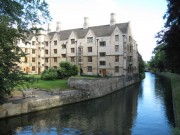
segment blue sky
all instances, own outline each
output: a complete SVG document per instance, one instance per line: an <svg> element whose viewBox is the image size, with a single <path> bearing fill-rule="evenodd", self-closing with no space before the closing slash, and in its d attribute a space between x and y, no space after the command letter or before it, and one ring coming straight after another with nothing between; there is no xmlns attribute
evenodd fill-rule
<svg viewBox="0 0 180 135"><path fill-rule="evenodd" d="M165 21L162 18L165 13L167 8L167 4L166 0L45 0L48 2L51 15L53 19L51 23L51 28L53 32L56 26L56 22L59 21L61 22L61 28L62 30L75 28L79 28L83 27L84 17L89 17L89 22L90 26L104 25L109 24L110 20L110 13L116 13L116 22L118 23L129 22L130 20L133 36L133 37L137 42L139 51L145 61L147 61L151 59L153 49L156 45L156 41L155 36L158 31L160 31L163 26Z"/></svg>

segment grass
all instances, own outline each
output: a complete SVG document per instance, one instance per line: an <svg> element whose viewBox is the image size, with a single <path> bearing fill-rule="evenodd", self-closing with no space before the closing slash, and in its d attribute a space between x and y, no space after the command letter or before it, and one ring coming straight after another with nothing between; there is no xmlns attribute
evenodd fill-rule
<svg viewBox="0 0 180 135"><path fill-rule="evenodd" d="M28 74L23 76L28 77L33 77L39 79L41 78L41 75L37 74Z"/></svg>
<svg viewBox="0 0 180 135"><path fill-rule="evenodd" d="M73 78L84 79L84 78L91 79L97 79L99 77L89 76L73 76Z"/></svg>
<svg viewBox="0 0 180 135"><path fill-rule="evenodd" d="M30 86L30 87L35 88L43 89L47 90L59 88L63 90L69 89L68 88L68 83L67 79L63 79L59 80L38 80L38 82L36 82L31 85Z"/></svg>

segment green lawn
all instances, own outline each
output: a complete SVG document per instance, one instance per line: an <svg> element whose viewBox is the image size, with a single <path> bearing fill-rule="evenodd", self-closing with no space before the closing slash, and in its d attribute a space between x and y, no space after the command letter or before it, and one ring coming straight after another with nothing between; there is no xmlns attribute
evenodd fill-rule
<svg viewBox="0 0 180 135"><path fill-rule="evenodd" d="M31 85L32 88L46 89L47 90L59 88L63 90L69 89L68 88L68 83L67 79L63 79L59 80L39 80Z"/></svg>
<svg viewBox="0 0 180 135"><path fill-rule="evenodd" d="M27 77L33 77L39 79L41 78L41 75L37 74L30 74L26 75L23 76Z"/></svg>

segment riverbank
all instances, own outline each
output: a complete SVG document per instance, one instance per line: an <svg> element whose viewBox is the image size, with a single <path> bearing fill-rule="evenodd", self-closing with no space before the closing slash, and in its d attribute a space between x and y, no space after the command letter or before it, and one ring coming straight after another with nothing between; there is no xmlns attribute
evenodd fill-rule
<svg viewBox="0 0 180 135"><path fill-rule="evenodd" d="M0 106L0 118L4 118L23 114L34 112L51 108L74 103L83 101L95 98L101 97L123 88L131 85L139 81L138 76L135 76L130 78L126 78L123 76L121 77L100 78L97 79L71 78L68 79L68 85L74 89L72 90L68 90L60 92L55 92L52 94L51 92L45 91L37 90L33 96L34 97L30 97L23 99L22 97L18 97L10 99L5 103L1 105Z"/></svg>
<svg viewBox="0 0 180 135"><path fill-rule="evenodd" d="M161 73L155 73L157 74L168 79L169 79L172 91L173 104L175 119L175 123L176 127L180 128L180 75L179 75L172 73L163 72Z"/></svg>

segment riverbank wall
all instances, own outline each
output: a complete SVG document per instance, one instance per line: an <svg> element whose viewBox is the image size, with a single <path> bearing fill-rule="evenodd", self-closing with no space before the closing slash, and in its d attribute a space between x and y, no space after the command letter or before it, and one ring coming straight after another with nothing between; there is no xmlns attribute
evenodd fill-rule
<svg viewBox="0 0 180 135"><path fill-rule="evenodd" d="M51 92L43 91L34 92L36 93L34 97L27 98L23 99L22 97L17 99L12 100L8 100L5 104L0 105L0 118L5 118L23 114L25 114L38 111L56 107L60 106L74 103L92 99L101 97L131 85L138 82L139 80L138 76L130 77L126 78L128 77L120 76L122 77L112 77L92 79L82 78L76 78L72 77L68 79L68 84L73 90L62 91L61 93L56 93L52 95L53 94Z"/></svg>
<svg viewBox="0 0 180 135"><path fill-rule="evenodd" d="M175 120L175 126L179 128L180 128L180 75L172 73L166 72L157 72L159 73L155 73L158 75L165 78L166 79L167 79L171 86L172 94L173 105Z"/></svg>

